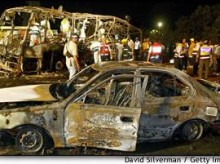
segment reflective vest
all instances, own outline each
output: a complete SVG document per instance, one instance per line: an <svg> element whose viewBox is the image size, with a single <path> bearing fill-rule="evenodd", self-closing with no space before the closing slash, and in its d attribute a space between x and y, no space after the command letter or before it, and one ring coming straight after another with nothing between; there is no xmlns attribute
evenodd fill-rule
<svg viewBox="0 0 220 164"><path fill-rule="evenodd" d="M128 44L126 44L123 46L122 59L123 60L132 59L132 51Z"/></svg>
<svg viewBox="0 0 220 164"><path fill-rule="evenodd" d="M61 22L61 29L62 27L61 31L65 33L70 31L70 26L71 28L69 20L66 18L64 18Z"/></svg>
<svg viewBox="0 0 220 164"><path fill-rule="evenodd" d="M101 44L100 47L100 53L103 57L104 56L110 55L110 48L108 44Z"/></svg>
<svg viewBox="0 0 220 164"><path fill-rule="evenodd" d="M162 51L162 46L158 43L154 43L151 47L149 51L151 52L151 55L160 55Z"/></svg>
<svg viewBox="0 0 220 164"><path fill-rule="evenodd" d="M149 49L150 47L150 42L144 41L142 44L142 48L144 51Z"/></svg>
<svg viewBox="0 0 220 164"><path fill-rule="evenodd" d="M39 35L40 34L40 30L37 24L36 24L30 27L30 29L29 34L32 35Z"/></svg>
<svg viewBox="0 0 220 164"><path fill-rule="evenodd" d="M128 45L124 45L123 48L123 53L131 53L132 52L130 47Z"/></svg>
<svg viewBox="0 0 220 164"><path fill-rule="evenodd" d="M192 55L194 56L198 55L199 50L200 46L199 42L198 44L197 42L195 46L193 49Z"/></svg>
<svg viewBox="0 0 220 164"><path fill-rule="evenodd" d="M176 52L174 57L183 58L184 56L184 52L185 54L184 48L182 43L178 43L176 47L175 53Z"/></svg>
<svg viewBox="0 0 220 164"><path fill-rule="evenodd" d="M200 59L209 59L210 57L210 55L212 48L207 45L203 45L200 49Z"/></svg>
<svg viewBox="0 0 220 164"><path fill-rule="evenodd" d="M96 41L92 43L90 47L90 50L94 52L97 51L99 51L100 43L101 42Z"/></svg>
<svg viewBox="0 0 220 164"><path fill-rule="evenodd" d="M192 58L193 54L193 50L195 47L196 46L194 42L193 41L190 45L188 52L189 57Z"/></svg>

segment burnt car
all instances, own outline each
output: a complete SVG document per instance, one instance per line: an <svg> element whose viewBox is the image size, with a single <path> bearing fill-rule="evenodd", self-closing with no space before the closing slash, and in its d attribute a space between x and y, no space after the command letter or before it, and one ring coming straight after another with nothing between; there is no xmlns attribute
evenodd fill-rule
<svg viewBox="0 0 220 164"><path fill-rule="evenodd" d="M3 105L0 111L0 138L1 143L5 141L5 137L12 139L19 151L25 154L39 153L43 149L48 149L52 147L90 147L124 151L135 151L137 142L153 141L154 142L167 140L178 137L188 141L193 141L200 138L208 125L214 121L219 120L220 98L216 93L211 91L202 85L185 73L176 69L157 65L153 65L143 62L106 62L108 63L94 64L81 71L74 77L65 83L46 85L23 86L0 89L0 100ZM11 98L16 93L15 99ZM18 89L22 90L22 94Z"/></svg>
<svg viewBox="0 0 220 164"><path fill-rule="evenodd" d="M215 82L203 79L196 79L199 83L203 85L210 90L220 95L220 84ZM220 133L220 120L215 120L217 121L212 122L210 127L210 131L214 134L215 134L219 135Z"/></svg>

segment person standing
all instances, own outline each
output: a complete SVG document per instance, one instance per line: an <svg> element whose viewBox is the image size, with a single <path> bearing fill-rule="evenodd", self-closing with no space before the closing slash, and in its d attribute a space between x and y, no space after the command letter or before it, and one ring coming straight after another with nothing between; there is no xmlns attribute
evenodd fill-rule
<svg viewBox="0 0 220 164"><path fill-rule="evenodd" d="M193 57L194 64L193 65L193 75L197 75L199 62L198 62L197 58L198 58L200 46L200 42L197 41L195 44L195 46L192 53Z"/></svg>
<svg viewBox="0 0 220 164"><path fill-rule="evenodd" d="M135 59L136 61L141 60L141 51L140 53L141 49L141 42L140 42L138 37L135 38L134 47L134 53Z"/></svg>
<svg viewBox="0 0 220 164"><path fill-rule="evenodd" d="M207 44L208 42L206 41L208 40L204 41L202 46L200 48L199 55L198 60L199 58L199 67L198 65L199 69L198 72L199 78L200 78L204 77L202 76L203 74L203 67L205 67L205 73L204 78L207 79L208 77L210 63L211 59L212 47L211 47Z"/></svg>
<svg viewBox="0 0 220 164"><path fill-rule="evenodd" d="M68 69L69 73L69 79L70 79L75 75L77 71L80 71L80 67L78 59L78 50L77 45L79 37L76 33L73 33L71 36L69 41L65 44L63 52L64 56L66 56L66 65Z"/></svg>
<svg viewBox="0 0 220 164"><path fill-rule="evenodd" d="M101 43L98 41L93 41L90 46L90 49L93 53L94 63L101 63L101 57L99 53L99 51Z"/></svg>
<svg viewBox="0 0 220 164"><path fill-rule="evenodd" d="M141 57L142 55L141 60L142 60L146 61L147 59L148 52L151 44L149 38L144 38L144 39L142 43L142 47L141 45L142 52L141 52L142 54Z"/></svg>
<svg viewBox="0 0 220 164"><path fill-rule="evenodd" d="M117 54L117 60L120 61L122 60L123 46L124 45L120 43L120 40L117 40L116 44Z"/></svg>
<svg viewBox="0 0 220 164"><path fill-rule="evenodd" d="M109 61L113 59L113 58L110 46L106 39L107 38L102 38L102 41L100 45L99 52L101 59L102 63L104 61Z"/></svg>
<svg viewBox="0 0 220 164"><path fill-rule="evenodd" d="M123 48L122 55L122 61L133 61L134 59L134 53L133 55L132 50L128 44L128 40L126 39L122 39Z"/></svg>
<svg viewBox="0 0 220 164"><path fill-rule="evenodd" d="M215 70L217 73L217 75L220 71L220 44L217 44L214 50L214 58L213 62L215 69Z"/></svg>
<svg viewBox="0 0 220 164"><path fill-rule="evenodd" d="M188 50L189 46L188 43L187 43L185 38L183 38L182 41L182 47L183 45L182 49L183 53L182 55L184 56L183 61L183 69L187 70L188 56Z"/></svg>
<svg viewBox="0 0 220 164"><path fill-rule="evenodd" d="M133 60L135 61L136 60L134 54L134 45L135 47L134 42L130 37L129 35L127 39L128 45L131 49L132 53L133 58L134 56Z"/></svg>
<svg viewBox="0 0 220 164"><path fill-rule="evenodd" d="M177 42L176 45L176 47L174 51L175 55L174 56L174 60L175 68L179 69L180 70L184 69L183 68L184 62L184 52L185 54L184 49L184 47L182 43Z"/></svg>
<svg viewBox="0 0 220 164"><path fill-rule="evenodd" d="M36 22L34 17L31 21L30 26L29 32L30 36L30 42L29 46L31 47L34 46L38 44L40 44L40 39L41 41L40 36L41 38L40 33L39 23Z"/></svg>
<svg viewBox="0 0 220 164"><path fill-rule="evenodd" d="M71 29L71 25L69 20L67 19L69 18L64 18L61 22L60 31L62 32L64 39L68 41L70 39Z"/></svg>
<svg viewBox="0 0 220 164"><path fill-rule="evenodd" d="M191 66L192 64L193 66L194 61L193 63L193 51L195 47L195 43L194 38L191 38L190 40L190 44L188 52L188 60Z"/></svg>
<svg viewBox="0 0 220 164"><path fill-rule="evenodd" d="M188 54L188 60L191 67L192 65L193 71L192 69L192 74L193 76L197 74L197 65L196 58L198 54L199 48L197 43L196 45L194 38L191 38L190 41L191 42L189 47ZM190 68L189 66L188 69Z"/></svg>
<svg viewBox="0 0 220 164"><path fill-rule="evenodd" d="M155 42L151 45L148 53L147 62L150 62L148 61L155 63L162 63L162 58L161 54L162 56L162 52L164 48L164 47L163 45L155 41L153 41Z"/></svg>
<svg viewBox="0 0 220 164"><path fill-rule="evenodd" d="M51 29L50 23L48 19L44 18L44 19L40 21L40 27L41 39L41 43L45 43L47 40L45 39L50 38L53 36L53 31Z"/></svg>

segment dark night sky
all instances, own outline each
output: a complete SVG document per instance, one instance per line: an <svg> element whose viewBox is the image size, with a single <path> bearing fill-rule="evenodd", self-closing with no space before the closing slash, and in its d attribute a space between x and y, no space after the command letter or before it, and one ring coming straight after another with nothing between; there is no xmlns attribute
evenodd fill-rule
<svg viewBox="0 0 220 164"><path fill-rule="evenodd" d="M157 21L162 21L168 24L172 27L174 26L174 22L181 16L187 16L191 14L196 9L198 5L214 5L220 3L216 0L177 0L173 1L169 0L143 0L146 2L142 2L139 0L134 0L130 2L122 0L108 0L110 1L104 0L41 0L40 2L41 6L48 7L54 6L57 9L59 5L63 5L64 10L72 12L84 12L96 14L113 15L118 17L123 18L128 14L131 18L131 23L136 26L140 27L144 27L151 28L155 26ZM26 5L26 0L11 0L10 3L7 1L1 2L0 10L1 12L5 9L18 6Z"/></svg>

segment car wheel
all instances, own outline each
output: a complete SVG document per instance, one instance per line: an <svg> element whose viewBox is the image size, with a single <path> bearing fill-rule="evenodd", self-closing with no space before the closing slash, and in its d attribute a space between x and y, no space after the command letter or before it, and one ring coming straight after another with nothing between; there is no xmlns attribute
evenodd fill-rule
<svg viewBox="0 0 220 164"><path fill-rule="evenodd" d="M25 127L27 128L22 128L17 134L15 140L16 145L18 149L19 150L24 154L34 154L39 152L43 149L44 145L44 138L42 133L39 129L32 127Z"/></svg>
<svg viewBox="0 0 220 164"><path fill-rule="evenodd" d="M64 68L64 64L60 61L58 61L55 65L55 69L58 71L60 71Z"/></svg>
<svg viewBox="0 0 220 164"><path fill-rule="evenodd" d="M184 124L181 130L181 138L182 138L186 141L193 141L197 140L202 136L204 128L202 123L200 122L202 121L191 120L193 121L189 121Z"/></svg>

